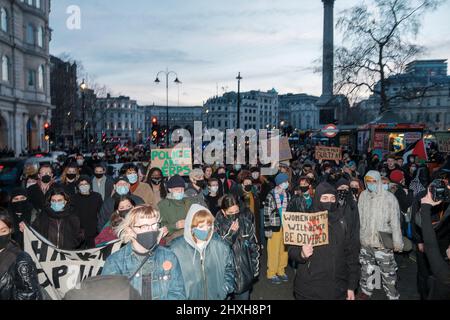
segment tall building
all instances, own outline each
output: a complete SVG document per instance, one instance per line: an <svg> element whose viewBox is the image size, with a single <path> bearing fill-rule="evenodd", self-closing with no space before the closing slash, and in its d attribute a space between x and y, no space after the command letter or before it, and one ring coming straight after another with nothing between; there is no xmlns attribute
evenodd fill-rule
<svg viewBox="0 0 450 320"><path fill-rule="evenodd" d="M56 138L54 142L57 146L62 145L68 147L72 147L76 144L75 137L75 123L79 122L82 118L82 111L79 107L78 96L77 73L77 67L76 63L67 62L53 56L50 57L51 65L50 83L51 95L51 100L55 108L52 113L51 125Z"/></svg>
<svg viewBox="0 0 450 320"><path fill-rule="evenodd" d="M279 127L279 108L278 93L273 89L266 92L258 91L252 91L241 93L240 122L241 128L245 130L252 129L270 129ZM228 129L236 128L237 124L237 92L229 92L220 97L215 97L208 99L203 108L203 117L205 125L209 128L215 128L224 131Z"/></svg>
<svg viewBox="0 0 450 320"><path fill-rule="evenodd" d="M303 94L294 94L290 93L288 94L279 96L280 122L284 121L294 129L302 130L319 129L319 111L316 105L319 97ZM283 109L285 114L282 115L281 110Z"/></svg>
<svg viewBox="0 0 450 320"><path fill-rule="evenodd" d="M424 123L431 131L447 131L450 127L450 76L447 75L447 60L443 59L437 60L417 60L410 63L406 67L405 72L388 78L386 90L392 112L396 115L399 121L415 123ZM380 108L380 101L378 95L372 95L370 98L361 102L357 106L357 112L361 119L372 121L378 116Z"/></svg>
<svg viewBox="0 0 450 320"><path fill-rule="evenodd" d="M7 146L14 149L17 155L27 148L34 149L39 147L43 150L47 149L49 145L44 138L44 123L50 120L52 110L50 90L50 68L49 45L51 37L51 31L49 24L50 0L0 0L0 57L1 61L0 94L0 148Z"/></svg>

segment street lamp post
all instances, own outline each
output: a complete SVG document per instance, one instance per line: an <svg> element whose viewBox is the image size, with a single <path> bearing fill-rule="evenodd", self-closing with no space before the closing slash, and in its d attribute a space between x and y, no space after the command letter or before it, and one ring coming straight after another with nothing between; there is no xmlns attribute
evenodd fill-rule
<svg viewBox="0 0 450 320"><path fill-rule="evenodd" d="M239 71L238 77L237 75L236 79L238 80L238 89L237 106L237 127L239 130L240 126L240 80L244 79L241 76Z"/></svg>
<svg viewBox="0 0 450 320"><path fill-rule="evenodd" d="M169 106L168 97L169 81L169 77L172 73L175 77L174 83L181 84L181 81L179 81L177 73L173 71L169 71L167 68L166 71L162 71L158 72L155 81L155 83L160 83L159 76L160 74L164 74L166 77L166 126L167 130L166 135L166 147L170 146L169 145L169 137L170 133L169 126Z"/></svg>
<svg viewBox="0 0 450 320"><path fill-rule="evenodd" d="M83 144L86 149L88 146L86 139L86 114L85 95L85 91L87 88L87 83L86 85L84 78L82 82L80 85L80 87L82 95L82 109L83 117L82 138L82 146Z"/></svg>

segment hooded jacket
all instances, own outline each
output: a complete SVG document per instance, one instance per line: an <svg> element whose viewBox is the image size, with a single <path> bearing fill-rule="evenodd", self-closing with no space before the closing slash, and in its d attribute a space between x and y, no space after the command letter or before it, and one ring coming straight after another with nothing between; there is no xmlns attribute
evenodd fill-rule
<svg viewBox="0 0 450 320"><path fill-rule="evenodd" d="M299 263L294 283L294 290L296 298L308 300L342 300L346 298L347 290L355 290L358 286L360 271L358 258L359 254L359 242L355 240L355 233L358 227L356 223L357 219L351 215L351 212L344 212L340 207L328 213L328 221L329 243L328 245L314 247L313 255L307 259L303 259L301 256L302 247L296 246L291 246L288 248L289 258ZM324 194L332 194L336 195L336 191L334 187L327 183L322 183L318 185L313 201L313 212L323 211L320 206L320 197ZM345 217L346 213L349 217Z"/></svg>
<svg viewBox="0 0 450 320"><path fill-rule="evenodd" d="M184 237L180 237L171 242L170 247L177 257L180 263L185 285L187 299L192 300L223 300L235 290L235 265L233 257L233 253L229 245L218 236L215 232L211 232L204 248L202 250L196 243L192 234L192 221L195 213L201 210L210 211L206 208L197 204L193 204L189 210L185 222Z"/></svg>
<svg viewBox="0 0 450 320"><path fill-rule="evenodd" d="M380 238L379 232L392 233L394 247L403 250L403 243L400 222L400 209L398 201L392 193L383 189L380 172L371 170L365 176L369 176L376 180L377 188L375 192L371 192L367 189L361 193L358 204L360 219L360 238L362 246L385 249Z"/></svg>

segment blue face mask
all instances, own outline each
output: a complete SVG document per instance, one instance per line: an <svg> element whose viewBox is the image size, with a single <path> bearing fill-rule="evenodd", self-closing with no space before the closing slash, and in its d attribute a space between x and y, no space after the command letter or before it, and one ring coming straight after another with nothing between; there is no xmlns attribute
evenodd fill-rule
<svg viewBox="0 0 450 320"><path fill-rule="evenodd" d="M51 204L51 209L55 212L61 212L63 211L65 207L65 203L63 202L56 202L52 201Z"/></svg>
<svg viewBox="0 0 450 320"><path fill-rule="evenodd" d="M383 184L383 189L387 191L389 190L389 185L387 184Z"/></svg>
<svg viewBox="0 0 450 320"><path fill-rule="evenodd" d="M129 181L131 184L135 184L138 180L138 175L136 174L130 174L128 175L127 176L127 177Z"/></svg>
<svg viewBox="0 0 450 320"><path fill-rule="evenodd" d="M205 241L208 239L209 234L210 230L203 230L196 228L194 228L193 231L194 235L198 240Z"/></svg>
<svg viewBox="0 0 450 320"><path fill-rule="evenodd" d="M116 192L120 195L127 195L129 192L129 188L126 186L120 186L116 188Z"/></svg>
<svg viewBox="0 0 450 320"><path fill-rule="evenodd" d="M367 185L367 189L371 192L376 192L377 190L377 185L372 183Z"/></svg>
<svg viewBox="0 0 450 320"><path fill-rule="evenodd" d="M173 193L173 198L176 200L182 200L184 197L184 192L179 192L181 193Z"/></svg>

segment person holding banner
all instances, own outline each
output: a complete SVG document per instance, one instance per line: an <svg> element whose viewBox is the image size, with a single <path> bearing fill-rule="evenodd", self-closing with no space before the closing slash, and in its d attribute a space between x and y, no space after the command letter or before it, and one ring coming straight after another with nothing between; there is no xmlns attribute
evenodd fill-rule
<svg viewBox="0 0 450 320"><path fill-rule="evenodd" d="M313 212L319 212L328 211L328 244L314 247L310 245L296 246L288 246L289 257L298 264L294 285L294 293L296 300L355 300L355 291L358 285L359 277L359 269L358 258L359 248L354 241L355 219L346 219L346 211L338 209L337 193L336 189L328 183L324 182L317 187L313 203Z"/></svg>
<svg viewBox="0 0 450 320"><path fill-rule="evenodd" d="M42 300L42 294L38 279L36 266L29 254L21 250L16 243L12 241L11 237L14 232L20 232L17 230L13 230L13 221L10 215L5 211L0 211L0 300Z"/></svg>
<svg viewBox="0 0 450 320"><path fill-rule="evenodd" d="M103 268L102 275L126 275L134 288L139 292L143 300L184 300L186 297L183 277L179 262L174 253L168 249L158 244L164 234L160 228L160 216L158 211L149 205L144 205L133 208L117 228L117 233L122 241L127 244L118 251L108 257Z"/></svg>
<svg viewBox="0 0 450 320"><path fill-rule="evenodd" d="M83 240L82 231L80 225L80 220L71 202L70 196L65 192L63 188L53 188L47 198L47 203L43 211L41 212L32 225L34 229L59 249L68 250L73 250L78 249Z"/></svg>

